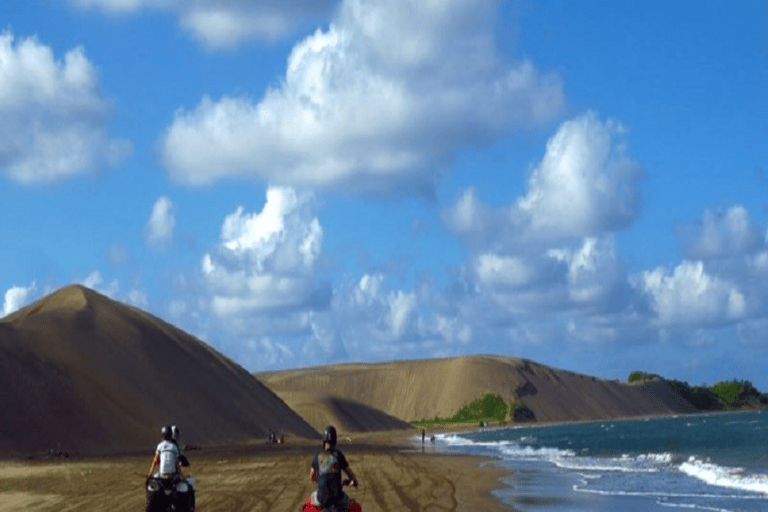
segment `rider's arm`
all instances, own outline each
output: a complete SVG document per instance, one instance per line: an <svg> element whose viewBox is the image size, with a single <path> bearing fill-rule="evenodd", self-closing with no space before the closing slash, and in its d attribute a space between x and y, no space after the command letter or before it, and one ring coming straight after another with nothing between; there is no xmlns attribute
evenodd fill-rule
<svg viewBox="0 0 768 512"><path fill-rule="evenodd" d="M317 483L318 481L317 475L314 468L315 467L311 468L310 477L312 481L312 482Z"/></svg>
<svg viewBox="0 0 768 512"><path fill-rule="evenodd" d="M160 453L156 452L147 477L151 477L156 465L159 461L159 454Z"/></svg>
<svg viewBox="0 0 768 512"><path fill-rule="evenodd" d="M349 478L351 480L350 485L354 487L357 487L358 483L356 478L350 467L348 467L344 469L345 472Z"/></svg>

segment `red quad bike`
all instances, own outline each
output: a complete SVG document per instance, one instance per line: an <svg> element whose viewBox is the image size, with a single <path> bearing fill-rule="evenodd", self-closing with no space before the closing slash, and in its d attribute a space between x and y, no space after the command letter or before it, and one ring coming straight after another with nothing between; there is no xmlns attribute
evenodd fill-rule
<svg viewBox="0 0 768 512"><path fill-rule="evenodd" d="M318 505L313 505L311 495L305 499L305 502L299 512L327 512L329 509L322 508ZM336 511L339 512L363 512L360 504L350 497L350 502L349 507L343 511ZM350 485L351 481L346 479L342 484L344 486Z"/></svg>

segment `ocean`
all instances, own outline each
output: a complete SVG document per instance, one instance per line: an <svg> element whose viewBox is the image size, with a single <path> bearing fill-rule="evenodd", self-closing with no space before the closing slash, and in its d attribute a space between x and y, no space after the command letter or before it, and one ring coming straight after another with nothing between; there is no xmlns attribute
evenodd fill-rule
<svg viewBox="0 0 768 512"><path fill-rule="evenodd" d="M530 512L562 512L597 511L646 512L675 508L725 512L768 511L768 410L728 413L706 414L540 425L499 427L467 432L436 435L436 447L443 450L494 456L513 470L513 476L504 481L506 488L497 492L499 498L519 510Z"/></svg>

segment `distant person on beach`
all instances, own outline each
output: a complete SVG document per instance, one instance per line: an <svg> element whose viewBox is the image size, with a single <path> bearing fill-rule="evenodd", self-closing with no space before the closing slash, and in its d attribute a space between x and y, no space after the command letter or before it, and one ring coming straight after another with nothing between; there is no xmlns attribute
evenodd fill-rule
<svg viewBox="0 0 768 512"><path fill-rule="evenodd" d="M422 444L426 443L425 442L425 437L426 433L424 428L422 428L422 433L421 431L422 439Z"/></svg>
<svg viewBox="0 0 768 512"><path fill-rule="evenodd" d="M308 505L330 511L360 511L361 507L342 490L342 471L349 477L349 484L357 488L357 480L342 452L336 448L337 440L337 433L334 426L329 425L324 429L323 440L323 448L313 457L310 478L318 485L317 489L307 500Z"/></svg>

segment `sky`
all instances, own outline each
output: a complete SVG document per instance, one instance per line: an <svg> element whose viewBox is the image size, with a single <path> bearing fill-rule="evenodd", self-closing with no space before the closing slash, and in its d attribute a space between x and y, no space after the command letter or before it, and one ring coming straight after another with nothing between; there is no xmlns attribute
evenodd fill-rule
<svg viewBox="0 0 768 512"><path fill-rule="evenodd" d="M626 379L631 371L644 370L697 385L742 378L768 392L768 59L768 7L765 1L659 1L345 0L276 2L255 0L9 0L0 12L0 169L1 317L75 282L149 312L193 334L253 372L354 361L373 362L473 354L502 354L608 379Z"/></svg>

